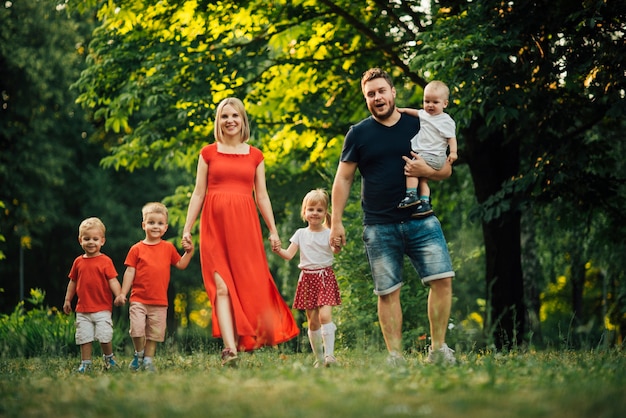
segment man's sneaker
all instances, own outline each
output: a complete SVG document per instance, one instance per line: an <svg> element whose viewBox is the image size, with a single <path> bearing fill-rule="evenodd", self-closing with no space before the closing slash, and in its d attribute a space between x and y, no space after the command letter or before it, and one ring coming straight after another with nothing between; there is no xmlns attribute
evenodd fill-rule
<svg viewBox="0 0 626 418"><path fill-rule="evenodd" d="M129 365L129 369L133 371L139 371L143 364L143 357L141 357L136 353L135 352L133 359L130 363Z"/></svg>
<svg viewBox="0 0 626 418"><path fill-rule="evenodd" d="M387 365L391 368L405 368L407 364L407 363L404 357L400 354L396 352L391 352L387 358Z"/></svg>
<svg viewBox="0 0 626 418"><path fill-rule="evenodd" d="M337 364L337 361L335 357L331 355L326 355L324 361L324 367L329 367L333 366Z"/></svg>
<svg viewBox="0 0 626 418"><path fill-rule="evenodd" d="M142 366L142 370L152 373L156 373L156 369L153 363L151 362L144 362Z"/></svg>
<svg viewBox="0 0 626 418"><path fill-rule="evenodd" d="M431 205L428 201L424 200L420 200L418 205L416 206L411 215L411 217L416 218L421 218L429 216L433 214L433 210Z"/></svg>
<svg viewBox="0 0 626 418"><path fill-rule="evenodd" d="M403 200L399 203L397 207L401 209L411 207L416 205L420 203L420 199L418 197L416 192L406 192L406 194Z"/></svg>
<svg viewBox="0 0 626 418"><path fill-rule="evenodd" d="M120 366L118 362L116 361L114 356L108 357L104 355L103 354L104 366L105 371L116 371L120 370Z"/></svg>
<svg viewBox="0 0 626 418"><path fill-rule="evenodd" d="M91 372L91 363L85 363L83 362L76 371L79 373L83 374Z"/></svg>
<svg viewBox="0 0 626 418"><path fill-rule="evenodd" d="M432 364L455 365L456 363L456 359L454 355L454 350L448 347L445 342L438 350L433 350L432 347L429 349L429 353L427 358L427 362Z"/></svg>

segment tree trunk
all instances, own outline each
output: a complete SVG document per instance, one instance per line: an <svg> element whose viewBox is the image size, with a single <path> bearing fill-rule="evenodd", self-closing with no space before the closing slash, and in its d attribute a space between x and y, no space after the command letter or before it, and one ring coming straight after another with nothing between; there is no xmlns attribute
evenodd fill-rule
<svg viewBox="0 0 626 418"><path fill-rule="evenodd" d="M486 323L488 332L493 333L494 343L498 349L514 346L520 342L526 320L526 312L524 304L524 290L521 266L520 217L519 213L506 214L500 219L487 223L483 223L487 265L486 272L487 295L491 311Z"/></svg>
<svg viewBox="0 0 626 418"><path fill-rule="evenodd" d="M540 323L540 309L541 307L539 283L542 283L541 276L542 278L541 265L537 255L538 251L536 243L536 238L535 227L533 224L532 214L522 214L521 249L522 247L521 257L523 277L525 305L527 313L526 318L526 325L527 331L531 333L534 338L540 340L542 339L542 333Z"/></svg>
<svg viewBox="0 0 626 418"><path fill-rule="evenodd" d="M515 210L503 212L498 218L482 222L486 257L486 288L488 304L485 327L488 339L492 339L496 347L500 349L514 346L520 342L524 332L526 320L526 312L524 302L524 289L521 265L521 248L520 239L521 217L519 212ZM477 122L473 128L468 129L469 133L465 138L466 144L465 150L473 180L478 203L481 204L501 189L503 182L518 174L519 166L519 142L505 137L502 132L486 134L481 132Z"/></svg>

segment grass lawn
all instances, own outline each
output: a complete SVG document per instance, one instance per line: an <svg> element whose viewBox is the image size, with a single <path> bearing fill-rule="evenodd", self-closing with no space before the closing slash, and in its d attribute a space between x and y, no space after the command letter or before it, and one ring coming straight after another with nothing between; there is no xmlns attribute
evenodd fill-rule
<svg viewBox="0 0 626 418"><path fill-rule="evenodd" d="M620 351L564 351L487 354L471 353L458 355L459 366L445 367L424 364L422 356L409 355L407 369L388 369L383 353L341 351L336 354L340 365L326 369L313 369L311 356L306 354L283 354L276 350L263 350L250 354L244 354L237 370L220 368L218 353L156 353L157 373L131 373L126 367L131 358L121 356L124 368L116 372L104 372L99 369L100 359L95 360L96 368L90 375L79 375L74 372L79 362L79 358L62 358L0 359L0 417L299 417L465 417L583 417L626 417L626 356Z"/></svg>

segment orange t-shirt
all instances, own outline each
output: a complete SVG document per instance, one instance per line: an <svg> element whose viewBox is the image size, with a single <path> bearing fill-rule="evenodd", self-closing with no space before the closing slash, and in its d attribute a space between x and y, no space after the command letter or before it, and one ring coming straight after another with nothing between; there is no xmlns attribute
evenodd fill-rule
<svg viewBox="0 0 626 418"><path fill-rule="evenodd" d="M174 245L167 241L161 241L157 244L150 245L141 241L131 247L124 263L127 266L135 268L135 276L133 281L130 302L139 302L148 305L168 306L168 299L167 294L170 278L170 266L178 263L181 257Z"/></svg>
<svg viewBox="0 0 626 418"><path fill-rule="evenodd" d="M76 293L78 297L76 308L76 312L89 313L104 311L112 311L113 297L109 282L110 279L115 279L118 275L111 259L103 253L98 256L92 257L78 256L74 261L68 276L71 280L76 282Z"/></svg>

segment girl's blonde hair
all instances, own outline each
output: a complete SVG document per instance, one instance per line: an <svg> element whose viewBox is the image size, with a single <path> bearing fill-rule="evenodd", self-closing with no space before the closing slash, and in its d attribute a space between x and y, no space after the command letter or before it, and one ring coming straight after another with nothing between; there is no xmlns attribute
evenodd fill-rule
<svg viewBox="0 0 626 418"><path fill-rule="evenodd" d="M309 191L305 196L302 201L301 214L302 219L306 221L306 206L313 205L322 204L326 209L325 224L330 227L331 220L331 216L329 208L330 199L328 194L323 188L319 188Z"/></svg>
<svg viewBox="0 0 626 418"><path fill-rule="evenodd" d="M231 105L241 117L242 122L241 131L241 142L247 142L250 137L250 128L248 116L243 103L239 98L230 97L222 100L218 105L216 112L214 127L214 135L217 142L223 142L223 133L220 127L219 122L221 118L223 110L226 105Z"/></svg>
<svg viewBox="0 0 626 418"><path fill-rule="evenodd" d="M84 234L87 230L96 228L100 230L104 238L106 231L106 227L100 219L96 217L91 217L82 221L79 226L79 234L78 238L80 239Z"/></svg>
<svg viewBox="0 0 626 418"><path fill-rule="evenodd" d="M146 204L145 204L142 209L142 217L145 222L145 220L148 214L154 213L161 214L165 215L167 221L168 215L168 210L166 206L159 202L151 202Z"/></svg>

